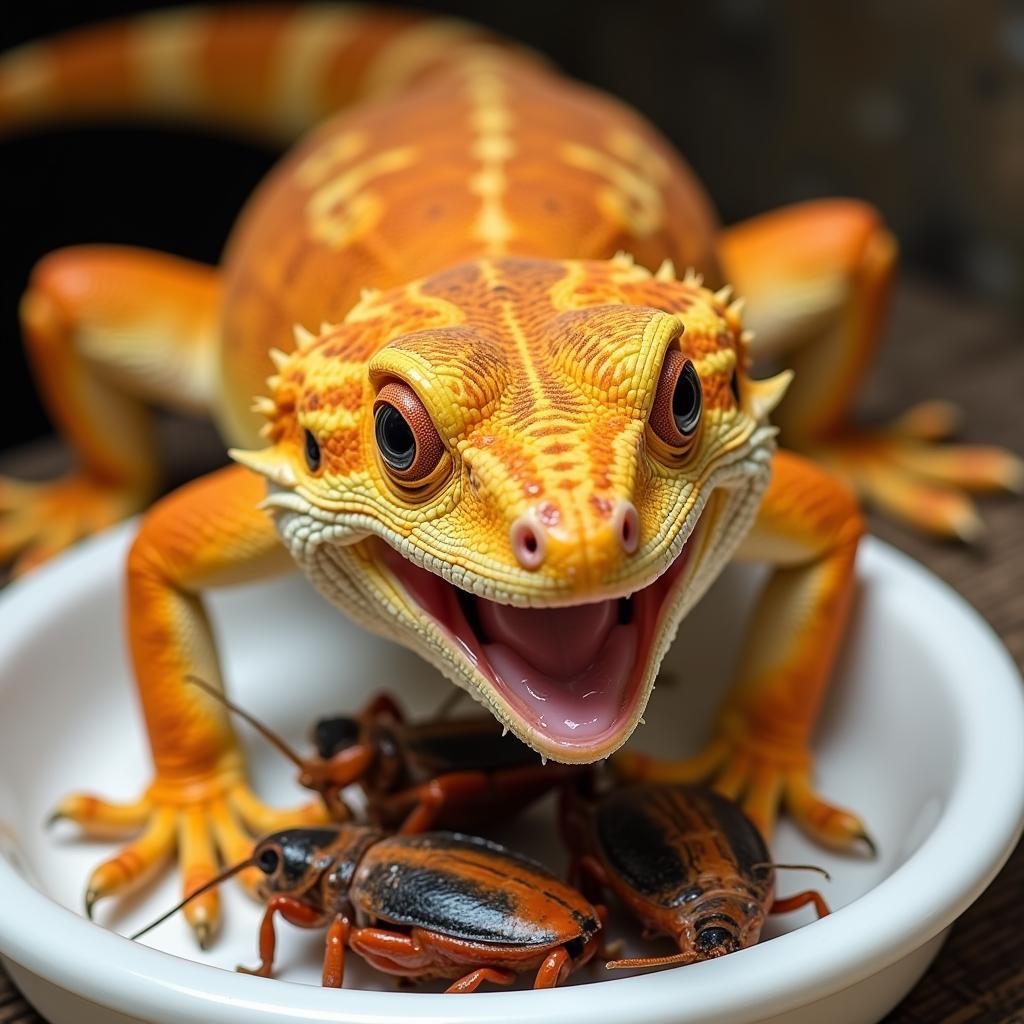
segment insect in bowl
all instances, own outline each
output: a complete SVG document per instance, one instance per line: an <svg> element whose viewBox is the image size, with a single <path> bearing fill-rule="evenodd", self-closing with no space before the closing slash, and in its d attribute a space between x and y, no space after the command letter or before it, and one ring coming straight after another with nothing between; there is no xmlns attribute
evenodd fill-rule
<svg viewBox="0 0 1024 1024"><path fill-rule="evenodd" d="M1024 812L1024 701L1019 674L988 628L954 593L906 558L875 540L866 543L858 564L859 590L855 620L816 742L820 785L838 800L862 810L881 851L877 859L836 856L811 845L784 823L773 847L777 859L825 866L834 880L820 888L836 912L817 922L810 910L770 920L762 944L711 962L633 976L608 975L598 963L571 976L567 989L496 991L464 996L401 990L352 958L342 992L317 987L320 935L281 927L279 981L237 975L233 966L255 962L259 908L231 886L225 887L224 931L206 953L198 951L180 916L134 944L109 929L129 933L177 900L176 882L170 875L122 908L100 908L100 928L80 916L82 882L100 850L63 830L45 831L45 814L70 784L130 798L147 765L142 729L124 662L121 629L121 560L132 530L125 526L81 547L0 596L0 954L18 984L51 1024L134 1021L217 1024L306 1020L380 1022L417 1017L450 1021L673 1022L866 1024L879 1019L907 992L935 955L950 924L982 891L1013 848ZM428 714L446 697L450 686L407 652L358 631L295 578L221 593L212 602L228 675L238 699L298 744L315 715L357 708L385 684L416 714ZM731 568L680 629L636 743L659 756L696 749L723 691L760 575L752 569ZM496 837L560 870L565 866L549 801L507 827ZM284 803L301 797L287 767L257 739L245 733L258 792ZM632 956L671 951L668 943L642 943L620 913L613 917L610 939L624 932ZM779 894L807 887L807 877L781 872Z"/></svg>

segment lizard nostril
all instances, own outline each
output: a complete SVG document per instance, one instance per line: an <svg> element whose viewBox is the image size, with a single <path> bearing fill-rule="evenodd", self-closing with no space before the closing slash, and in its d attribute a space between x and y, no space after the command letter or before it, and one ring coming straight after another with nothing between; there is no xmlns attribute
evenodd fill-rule
<svg viewBox="0 0 1024 1024"><path fill-rule="evenodd" d="M612 527L619 539L623 549L628 555L635 552L639 545L640 535L639 518L635 507L632 502L623 499L618 502L613 514Z"/></svg>
<svg viewBox="0 0 1024 1024"><path fill-rule="evenodd" d="M518 517L511 526L510 537L514 555L521 565L528 570L535 570L543 563L545 552L545 532L543 526L535 521L531 515L525 514Z"/></svg>

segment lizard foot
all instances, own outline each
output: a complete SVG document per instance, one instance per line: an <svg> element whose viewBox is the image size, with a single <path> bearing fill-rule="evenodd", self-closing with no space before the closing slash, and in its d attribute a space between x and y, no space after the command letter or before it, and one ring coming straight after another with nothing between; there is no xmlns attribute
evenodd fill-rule
<svg viewBox="0 0 1024 1024"><path fill-rule="evenodd" d="M78 473L42 483L20 481L0 476L0 562L12 564L12 575L21 576L46 561L76 541L97 532L137 512L146 505L151 495L141 490L103 483L89 476Z"/></svg>
<svg viewBox="0 0 1024 1024"><path fill-rule="evenodd" d="M86 885L85 908L90 919L98 900L118 895L142 885L177 854L184 894L190 893L214 877L221 867L242 861L250 855L255 837L281 828L324 823L328 818L319 800L287 811L268 807L253 794L238 773L212 775L183 787L155 782L140 800L130 803L112 803L90 794L75 793L65 798L51 815L50 823L65 819L75 822L85 836L105 839L138 836L93 871ZM185 916L201 947L206 949L217 932L220 916L219 896L214 888L185 907ZM261 874L254 868L237 876L251 892Z"/></svg>
<svg viewBox="0 0 1024 1024"><path fill-rule="evenodd" d="M1024 461L1001 447L943 444L955 430L959 417L955 408L945 402L926 402L914 407L887 428L871 432L848 432L821 446L814 447L808 453L838 474L863 498L892 517L918 529L945 538L958 538L969 543L979 541L985 529L970 495L1003 491L1024 493Z"/></svg>
<svg viewBox="0 0 1024 1024"><path fill-rule="evenodd" d="M688 784L710 783L717 792L737 802L767 840L771 838L780 807L784 807L807 837L827 847L847 852L863 845L873 856L877 849L859 817L845 809L835 806L815 793L811 785L811 756L809 750L774 747L739 733L719 736L693 758L679 761L661 760L643 754L627 751L612 756L613 767L618 777L632 781L655 781Z"/></svg>

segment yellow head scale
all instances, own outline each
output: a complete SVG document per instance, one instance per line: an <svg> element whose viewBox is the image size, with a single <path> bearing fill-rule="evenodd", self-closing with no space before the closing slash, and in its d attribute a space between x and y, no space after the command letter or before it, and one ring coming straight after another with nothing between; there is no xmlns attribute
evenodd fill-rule
<svg viewBox="0 0 1024 1024"><path fill-rule="evenodd" d="M272 481L266 505L274 511L282 537L318 587L359 621L417 650L492 709L521 738L560 761L592 760L620 746L639 719L662 655L681 617L727 562L753 515L767 479L774 432L764 419L788 383L749 381L740 303L706 289L693 274L678 282L669 264L653 275L622 256L606 262L497 259L475 261L393 291L365 295L342 324L297 334L297 349L289 358L276 353L269 398L259 400L270 447L233 455ZM548 609L547 627L592 633L606 646L570 653L566 664L553 665L529 612L502 610L512 604ZM607 684L603 706L586 728L573 721L573 693L584 691L589 670ZM566 723L539 719L515 679L533 670Z"/></svg>

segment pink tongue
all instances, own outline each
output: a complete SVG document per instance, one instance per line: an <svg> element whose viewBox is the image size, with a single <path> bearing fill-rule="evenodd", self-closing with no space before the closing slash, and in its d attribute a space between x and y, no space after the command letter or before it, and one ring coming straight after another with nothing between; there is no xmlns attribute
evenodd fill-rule
<svg viewBox="0 0 1024 1024"><path fill-rule="evenodd" d="M636 623L614 625L605 644L594 661L583 670L570 676L553 677L530 665L513 650L500 643L486 644L484 650L497 682L521 713L552 740L565 746L586 745L609 735L621 721L628 700L626 693L632 670L636 662L639 638Z"/></svg>
<svg viewBox="0 0 1024 1024"><path fill-rule="evenodd" d="M526 662L549 676L564 678L580 673L595 661L618 617L617 600L609 600L569 607L536 609L516 608L478 598L476 604L482 625L489 641L505 645Z"/></svg>

